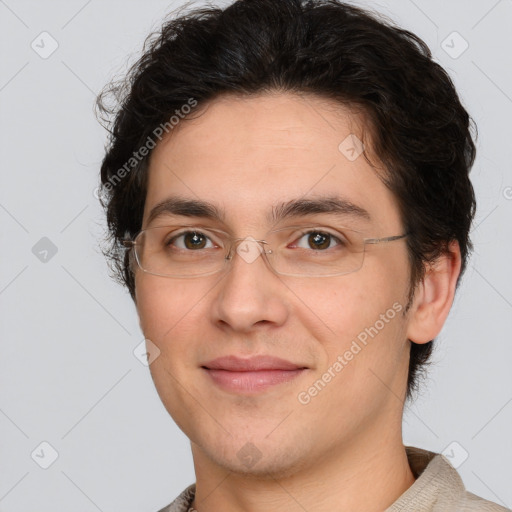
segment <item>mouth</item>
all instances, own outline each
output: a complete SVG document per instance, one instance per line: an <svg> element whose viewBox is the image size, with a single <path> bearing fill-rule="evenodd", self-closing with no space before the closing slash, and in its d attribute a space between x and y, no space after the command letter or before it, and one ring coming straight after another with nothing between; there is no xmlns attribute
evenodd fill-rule
<svg viewBox="0 0 512 512"><path fill-rule="evenodd" d="M200 367L209 375L212 382L223 390L240 394L247 393L251 394L263 391L273 386L286 383L296 378L307 370L306 366L270 356L256 356L246 359L235 356L225 356L206 363Z"/></svg>

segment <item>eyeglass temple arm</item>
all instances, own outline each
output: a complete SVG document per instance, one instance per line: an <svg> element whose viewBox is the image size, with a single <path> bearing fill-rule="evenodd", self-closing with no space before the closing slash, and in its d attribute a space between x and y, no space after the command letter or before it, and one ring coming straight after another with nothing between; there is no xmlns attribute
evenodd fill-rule
<svg viewBox="0 0 512 512"><path fill-rule="evenodd" d="M365 237L364 242L370 244L375 244L383 242L389 242L401 239L406 237L410 235L410 233L405 233L405 234L387 237L381 238L366 238Z"/></svg>

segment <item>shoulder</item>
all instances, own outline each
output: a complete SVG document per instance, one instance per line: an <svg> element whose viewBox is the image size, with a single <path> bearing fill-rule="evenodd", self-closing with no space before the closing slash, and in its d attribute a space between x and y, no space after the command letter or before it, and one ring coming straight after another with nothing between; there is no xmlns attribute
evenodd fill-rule
<svg viewBox="0 0 512 512"><path fill-rule="evenodd" d="M470 492L466 491L463 496L460 511L477 512L511 512L511 509L503 507L493 502L488 501Z"/></svg>
<svg viewBox="0 0 512 512"><path fill-rule="evenodd" d="M452 466L447 458L443 455L413 447L406 447L409 464L416 479L412 486L394 503L385 512L408 512L412 510L419 512L512 512L511 510L477 496L466 490L462 480L456 469Z"/></svg>
<svg viewBox="0 0 512 512"><path fill-rule="evenodd" d="M183 491L180 494L172 503L165 507L159 510L158 512L189 512L192 503L195 495L195 483L189 486Z"/></svg>

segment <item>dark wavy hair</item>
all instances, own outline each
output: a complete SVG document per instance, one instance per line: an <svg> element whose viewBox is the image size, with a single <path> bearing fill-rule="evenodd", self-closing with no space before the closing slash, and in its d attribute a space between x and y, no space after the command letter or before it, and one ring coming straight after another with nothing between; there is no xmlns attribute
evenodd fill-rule
<svg viewBox="0 0 512 512"><path fill-rule="evenodd" d="M384 168L381 178L396 198L405 230L413 234L407 238L410 261L410 303L416 285L424 276L425 266L445 252L450 241L458 241L462 257L462 276L471 246L469 233L475 210L475 195L468 175L475 158L475 146L471 133L474 123L462 105L450 77L432 58L430 50L420 38L380 15L336 0L238 0L223 9L211 6L186 11L165 21L160 30L149 35L145 42L142 55L122 80L109 83L97 98L97 115L110 134L101 169L100 201L106 213L108 233L103 251L109 260L112 276L127 288L135 301L134 275L122 239L134 237L141 228L146 192L148 153L142 159L139 150L155 139L155 132L193 98L199 106L223 94L249 95L264 92L309 93L356 108L363 114L371 135L371 146ZM424 344L411 343L407 398L418 388L418 376L428 363L434 340Z"/></svg>

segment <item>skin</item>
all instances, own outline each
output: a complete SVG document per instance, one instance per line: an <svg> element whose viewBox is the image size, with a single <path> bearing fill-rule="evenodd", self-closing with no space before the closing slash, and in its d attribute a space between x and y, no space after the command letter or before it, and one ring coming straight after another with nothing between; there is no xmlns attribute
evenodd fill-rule
<svg viewBox="0 0 512 512"><path fill-rule="evenodd" d="M432 266L416 289L414 301L407 314L399 313L306 405L297 400L298 393L308 389L350 346L359 333L376 322L395 302L405 307L409 289L409 267L406 244L402 241L368 246L362 269L347 275L328 278L300 278L275 275L260 257L250 264L236 254L227 273L192 279L164 278L135 270L136 300L142 333L158 347L161 353L149 367L157 390L168 412L191 441L196 477L196 496L193 507L200 512L319 511L332 510L381 511L392 504L414 481L402 441L401 424L406 387L410 342L423 343L433 339L441 329L451 305L460 268L460 254L456 243ZM403 229L395 198L363 155L351 162L337 147L352 132L362 139L370 156L371 142L364 133L364 119L340 105L318 97L275 92L245 97L221 96L178 125L152 152L143 227L153 206L170 196L211 201L226 212L224 222L200 219L178 218L229 231L233 236L263 238L271 227L265 217L275 204L303 197L313 198L337 193L368 210L372 220L350 219L368 238L400 235ZM231 353L244 357L257 354L270 354L309 367L298 378L251 396L229 393L215 386L200 364ZM236 455L244 446L255 446L262 457L250 468ZM324 214L308 217L320 225L333 225L331 216Z"/></svg>

